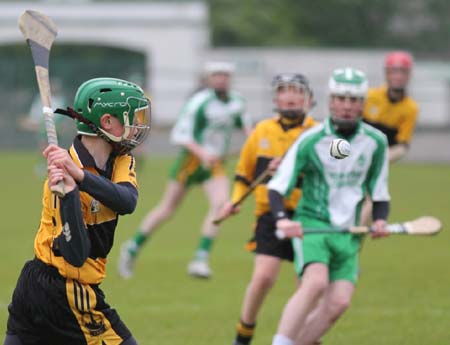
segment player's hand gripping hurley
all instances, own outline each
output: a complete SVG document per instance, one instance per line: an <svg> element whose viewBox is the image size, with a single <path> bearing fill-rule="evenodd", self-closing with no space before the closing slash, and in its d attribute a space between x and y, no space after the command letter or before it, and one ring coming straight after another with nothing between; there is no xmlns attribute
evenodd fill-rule
<svg viewBox="0 0 450 345"><path fill-rule="evenodd" d="M51 107L51 97L49 77L49 70L48 72L50 49L57 35L57 27L50 18L37 11L27 10L20 16L18 21L19 27L31 50L32 56L34 62L36 75L40 94L43 108L43 114L45 118L45 127L49 144L58 144L56 131L53 116L53 111ZM53 193L61 197L65 195L63 181L51 187Z"/></svg>
<svg viewBox="0 0 450 345"><path fill-rule="evenodd" d="M254 191L256 187L260 184L269 176L274 172L270 169L268 168L262 172L249 186L245 193L235 202L232 205L233 208L240 206L247 197ZM223 221L229 217L228 215L213 220L213 224L218 225Z"/></svg>

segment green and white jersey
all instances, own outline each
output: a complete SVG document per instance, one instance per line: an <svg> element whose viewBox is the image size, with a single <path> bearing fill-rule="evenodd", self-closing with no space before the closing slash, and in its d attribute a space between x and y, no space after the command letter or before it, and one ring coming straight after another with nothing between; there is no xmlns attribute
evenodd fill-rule
<svg viewBox="0 0 450 345"><path fill-rule="evenodd" d="M293 219L301 221L304 227L319 228L328 228L332 227L345 228L359 224L361 206L367 192L373 201L390 201L390 196L388 190L388 167L387 140L384 134L370 125L360 122L354 135L348 140L351 145L351 155L345 159L339 160L330 156L330 145L333 139L339 138L332 125L330 119L326 119L323 123L303 133L293 145L281 163L275 175L268 184L268 188L277 191L283 195L288 195L295 186L299 175L303 175L302 196Z"/></svg>
<svg viewBox="0 0 450 345"><path fill-rule="evenodd" d="M231 134L233 128L251 128L251 120L245 113L245 101L241 96L234 92L230 92L227 102L219 99L213 89L205 89L192 96L185 105L182 110L178 120L173 129L171 135L171 141L176 144L183 145L194 141L202 146L209 153L223 157L226 153L229 145Z"/></svg>

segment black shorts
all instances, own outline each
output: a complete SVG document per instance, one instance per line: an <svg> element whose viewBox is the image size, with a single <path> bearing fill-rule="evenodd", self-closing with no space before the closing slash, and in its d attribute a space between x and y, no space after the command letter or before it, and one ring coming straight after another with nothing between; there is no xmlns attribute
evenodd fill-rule
<svg viewBox="0 0 450 345"><path fill-rule="evenodd" d="M259 254L263 254L280 258L284 260L293 261L294 255L290 239L285 239L281 240L277 238L275 234L276 228L276 222L270 211L258 217L256 224L253 238L247 243L247 249ZM290 211L288 213L289 218L291 218L294 212Z"/></svg>
<svg viewBox="0 0 450 345"><path fill-rule="evenodd" d="M73 345L98 344L119 345L131 337L131 333L119 317L116 311L105 302L105 296L101 289L96 285L81 284L80 282L62 277L54 267L45 264L37 259L33 259L24 265L13 294L12 301L8 308L9 312L7 327L7 333L18 336L24 345Z"/></svg>

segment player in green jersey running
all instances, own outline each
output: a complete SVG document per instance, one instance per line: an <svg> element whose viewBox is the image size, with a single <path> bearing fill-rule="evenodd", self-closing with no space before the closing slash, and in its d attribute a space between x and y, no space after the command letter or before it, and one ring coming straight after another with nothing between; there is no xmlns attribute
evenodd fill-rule
<svg viewBox="0 0 450 345"><path fill-rule="evenodd" d="M301 236L305 228L325 229L346 228L359 224L361 207L366 193L370 196L373 202L373 237L387 236L386 221L389 211L387 137L378 130L362 122L361 116L367 91L367 80L363 73L352 68L336 69L329 81L330 100L329 104L330 116L321 124L303 133L295 143L281 163L276 174L269 183L269 196L272 212L277 219L277 229L289 237ZM307 345L317 344L324 333L330 328L349 306L358 276L358 254L361 238L358 234L336 233L324 233L304 234L302 243L298 238L292 239L295 256L295 268L301 279L301 286L290 299L285 308L272 344L277 345ZM283 196L288 195L294 186L299 175L303 175L303 194L292 219L288 219L283 203ZM330 156L330 143L337 138L344 138L351 143L351 155L346 159L338 160Z"/></svg>
<svg viewBox="0 0 450 345"><path fill-rule="evenodd" d="M211 222L228 199L229 183L225 173L224 160L229 144L231 133L234 128L242 128L249 134L251 130L251 123L245 112L245 102L241 96L230 90L230 79L234 68L231 64L223 62L210 62L205 67L209 87L194 94L184 106L177 122L173 128L171 138L173 143L181 146L180 152L170 171L170 180L167 185L165 193L157 206L149 212L140 225L137 233L122 246L118 269L119 273L124 279L132 278L136 258L144 243L157 228L172 215L181 202L190 186L198 184L202 184L210 205L210 209L203 223L201 237L194 258L188 265L188 273L194 277L209 278L211 273L208 263L208 258L211 247L218 231L218 227Z"/></svg>

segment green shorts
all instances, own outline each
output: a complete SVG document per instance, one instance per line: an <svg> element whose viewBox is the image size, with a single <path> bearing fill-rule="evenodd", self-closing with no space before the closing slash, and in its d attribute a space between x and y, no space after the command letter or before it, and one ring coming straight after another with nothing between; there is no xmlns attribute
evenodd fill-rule
<svg viewBox="0 0 450 345"><path fill-rule="evenodd" d="M359 272L359 252L361 241L361 236L347 233L329 233L327 234L305 234L301 243L296 239L293 240L293 246L295 258L295 268L298 275L302 276L304 269L308 264L315 263L323 263L327 265L329 269L329 281L346 280L356 284Z"/></svg>
<svg viewBox="0 0 450 345"><path fill-rule="evenodd" d="M169 171L169 179L177 181L187 186L192 186L190 185L200 184L213 177L222 176L226 176L226 172L222 162L217 164L210 168L205 168L201 163L200 159L186 150L182 150L178 155L175 161L172 165Z"/></svg>

